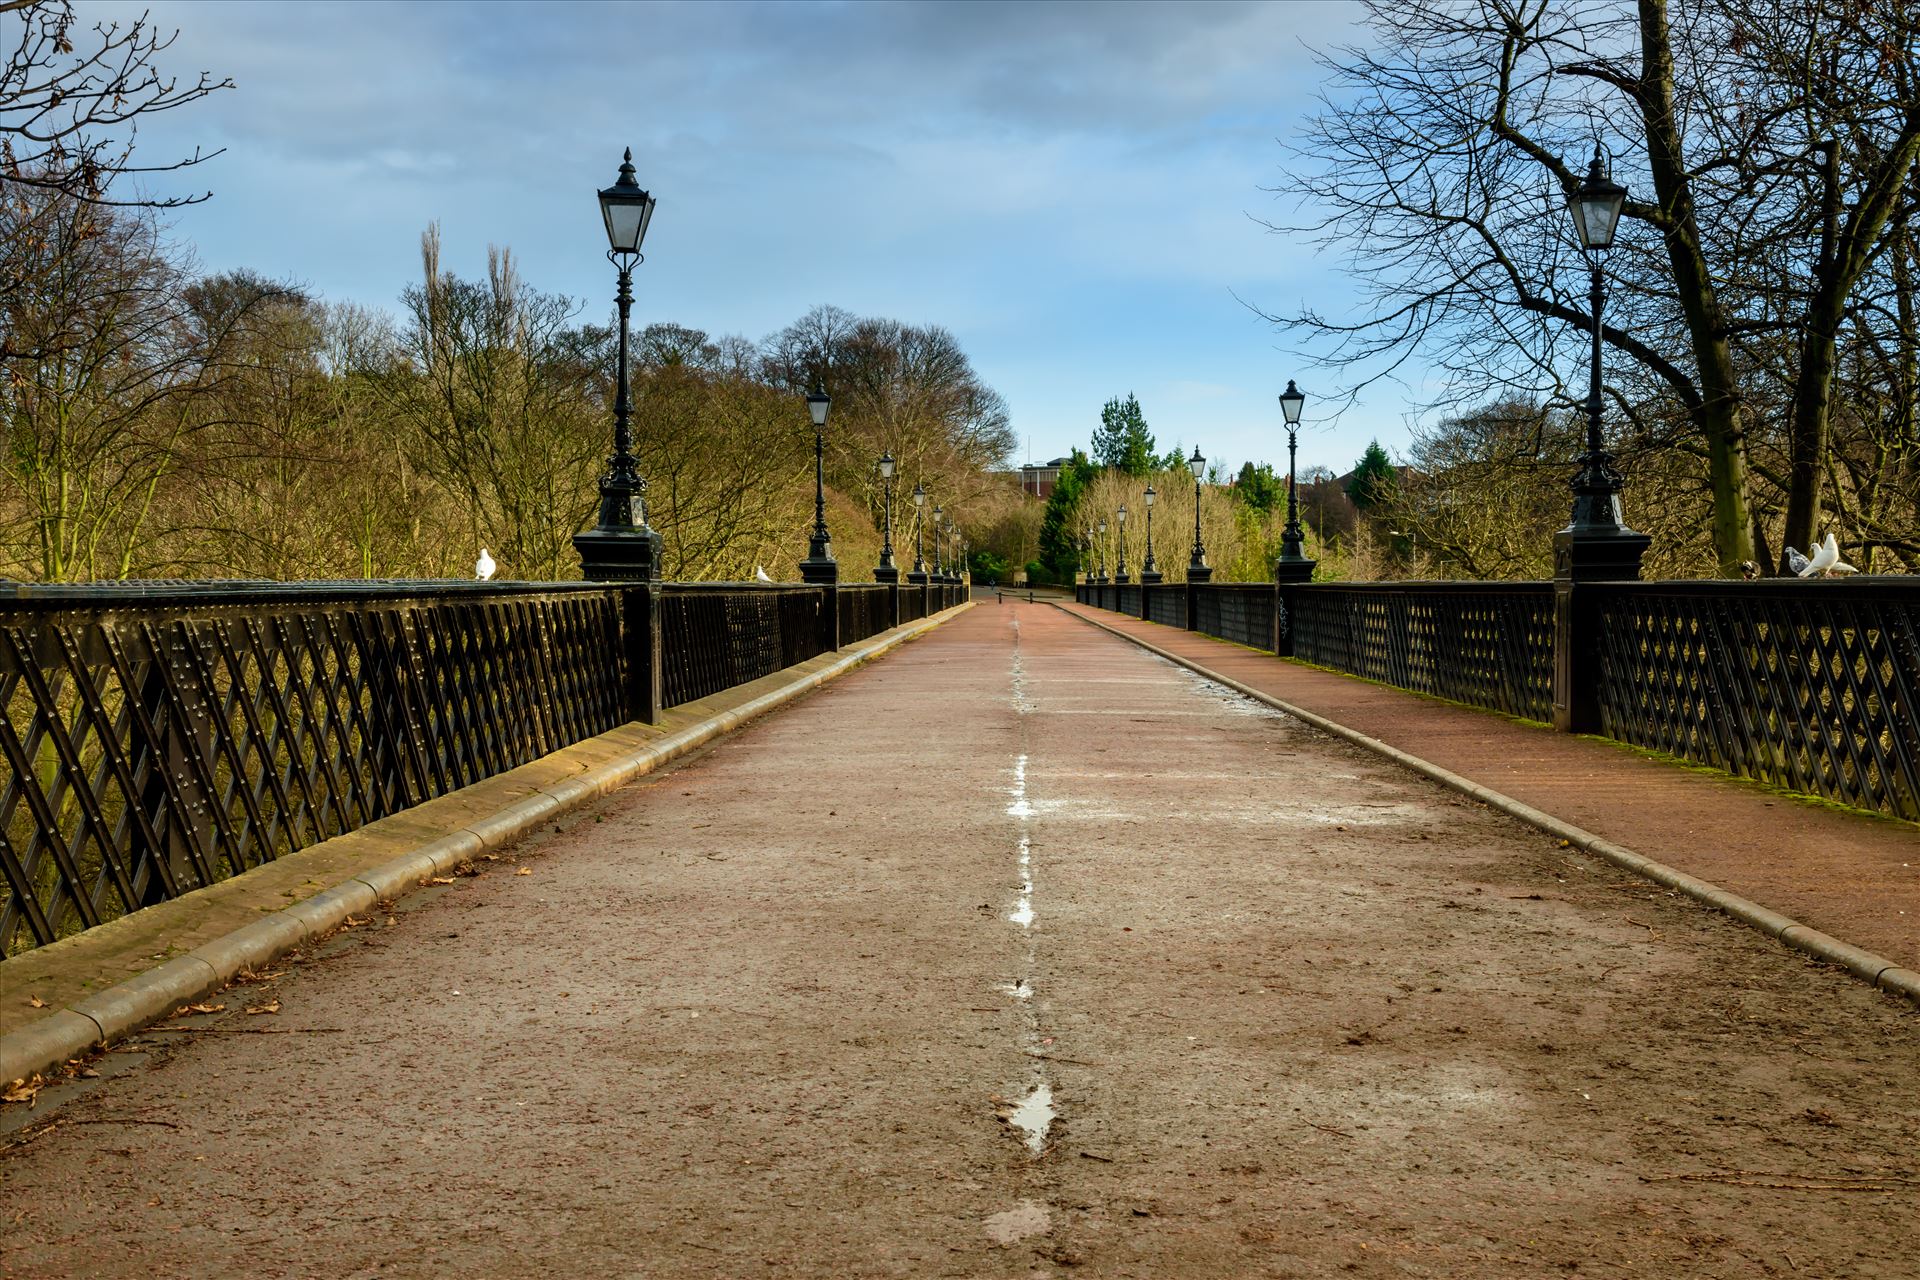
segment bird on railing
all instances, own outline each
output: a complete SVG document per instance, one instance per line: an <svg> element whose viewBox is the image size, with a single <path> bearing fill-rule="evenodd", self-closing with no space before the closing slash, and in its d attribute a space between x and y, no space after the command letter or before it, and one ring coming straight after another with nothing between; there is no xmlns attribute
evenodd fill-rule
<svg viewBox="0 0 1920 1280"><path fill-rule="evenodd" d="M1836 536L1830 531L1824 542L1814 549L1812 557L1795 569L1799 577L1826 577L1858 573L1857 568L1841 560ZM1794 568L1793 561L1799 557L1789 549L1789 566Z"/></svg>
<svg viewBox="0 0 1920 1280"><path fill-rule="evenodd" d="M1783 563L1788 572L1795 576L1806 576L1808 561L1807 557L1791 546L1784 546L1783 551Z"/></svg>
<svg viewBox="0 0 1920 1280"><path fill-rule="evenodd" d="M755 571L755 580L759 582L770 583L773 581L766 573L763 567L756 565Z"/></svg>
<svg viewBox="0 0 1920 1280"><path fill-rule="evenodd" d="M476 580L485 581L490 580L497 570L497 564L490 555L487 549L482 547L475 565Z"/></svg>

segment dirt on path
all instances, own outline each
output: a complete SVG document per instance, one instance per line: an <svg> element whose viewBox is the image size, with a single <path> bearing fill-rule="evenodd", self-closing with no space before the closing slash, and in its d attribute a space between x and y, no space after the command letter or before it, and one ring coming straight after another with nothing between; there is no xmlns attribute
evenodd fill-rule
<svg viewBox="0 0 1920 1280"><path fill-rule="evenodd" d="M1565 735L1506 717L1298 663L1275 660L1272 654L1064 600L1061 606L1185 658L1230 679L1455 772L1494 790L1910 968L1920 968L1920 826L1809 801L1707 769L1664 761L1606 739Z"/></svg>
<svg viewBox="0 0 1920 1280"><path fill-rule="evenodd" d="M312 951L281 975L219 995L224 1011L178 1019L98 1063L101 1074L0 1114L0 1273L9 1276L1485 1276L1920 1276L1920 1014L1897 1000L1046 607L984 604L925 639L577 816L475 877L435 886Z"/></svg>

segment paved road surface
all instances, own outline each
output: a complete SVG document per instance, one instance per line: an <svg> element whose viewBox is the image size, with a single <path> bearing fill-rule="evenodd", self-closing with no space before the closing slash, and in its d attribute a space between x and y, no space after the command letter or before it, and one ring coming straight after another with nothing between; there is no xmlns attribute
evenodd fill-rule
<svg viewBox="0 0 1920 1280"><path fill-rule="evenodd" d="M224 1012L182 1019L105 1059L79 1098L0 1116L0 1274L11 1276L1526 1276L1914 1276L1920 1182L1920 1020L1909 1007L1364 754L1256 707L1048 607L992 604L570 821L477 877L430 889L309 954L283 975L223 993Z"/></svg>

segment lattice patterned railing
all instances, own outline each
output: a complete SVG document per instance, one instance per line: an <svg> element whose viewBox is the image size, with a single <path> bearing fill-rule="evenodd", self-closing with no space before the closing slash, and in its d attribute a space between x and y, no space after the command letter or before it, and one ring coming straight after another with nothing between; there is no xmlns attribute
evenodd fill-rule
<svg viewBox="0 0 1920 1280"><path fill-rule="evenodd" d="M1269 584L1196 584L1196 629L1204 634L1250 647L1271 651L1273 647L1273 613L1276 590Z"/></svg>
<svg viewBox="0 0 1920 1280"><path fill-rule="evenodd" d="M37 945L281 856L614 727L626 719L615 594L607 589L401 583L226 587L42 588L0 601L0 867L0 956Z"/></svg>
<svg viewBox="0 0 1920 1280"><path fill-rule="evenodd" d="M1148 588L1147 620L1164 625L1183 628L1186 624L1186 587L1182 584L1160 584Z"/></svg>
<svg viewBox="0 0 1920 1280"><path fill-rule="evenodd" d="M891 588L883 584L852 584L840 586L837 590L839 617L839 638L842 645L851 644L870 637L892 626Z"/></svg>
<svg viewBox="0 0 1920 1280"><path fill-rule="evenodd" d="M1404 688L1536 720L1552 718L1554 592L1551 583L1435 583L1315 584L1287 592L1294 657Z"/></svg>
<svg viewBox="0 0 1920 1280"><path fill-rule="evenodd" d="M827 649L821 615L823 592L812 586L769 586L746 583L666 584L661 599L663 674L663 706L671 707L712 695L814 657Z"/></svg>
<svg viewBox="0 0 1920 1280"><path fill-rule="evenodd" d="M1828 582L1670 582L1598 585L1599 695L1605 734L1783 787L1920 821L1920 583L1905 577Z"/></svg>

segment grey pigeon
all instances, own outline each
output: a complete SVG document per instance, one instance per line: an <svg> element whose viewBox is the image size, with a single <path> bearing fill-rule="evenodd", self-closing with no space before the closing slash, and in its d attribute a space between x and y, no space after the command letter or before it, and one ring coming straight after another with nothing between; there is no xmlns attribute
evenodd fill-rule
<svg viewBox="0 0 1920 1280"><path fill-rule="evenodd" d="M1789 572L1796 576L1804 576L1809 564L1808 558L1792 547L1788 546L1783 548L1783 553L1785 565Z"/></svg>

